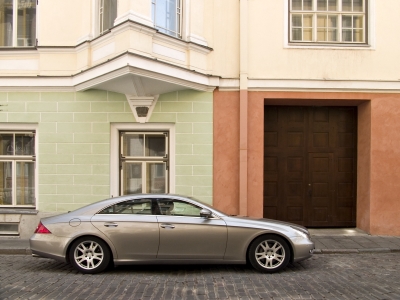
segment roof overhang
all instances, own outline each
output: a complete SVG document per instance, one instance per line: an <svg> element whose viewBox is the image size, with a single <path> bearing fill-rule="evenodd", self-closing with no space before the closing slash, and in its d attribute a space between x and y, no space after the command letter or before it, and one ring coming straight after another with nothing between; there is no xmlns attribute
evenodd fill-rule
<svg viewBox="0 0 400 300"><path fill-rule="evenodd" d="M155 59L128 52L125 52L109 60L91 68L69 76L16 76L0 77L0 91L84 91L90 89L97 89L138 96L152 96L179 90L190 89L211 92L219 85L220 78L215 76L204 74Z"/></svg>

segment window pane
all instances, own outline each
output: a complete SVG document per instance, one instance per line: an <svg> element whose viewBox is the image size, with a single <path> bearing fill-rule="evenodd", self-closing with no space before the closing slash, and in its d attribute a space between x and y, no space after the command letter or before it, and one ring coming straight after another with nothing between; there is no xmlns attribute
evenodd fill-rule
<svg viewBox="0 0 400 300"><path fill-rule="evenodd" d="M352 11L352 0L342 0L342 11Z"/></svg>
<svg viewBox="0 0 400 300"><path fill-rule="evenodd" d="M312 29L304 29L303 34L303 41L312 41Z"/></svg>
<svg viewBox="0 0 400 300"><path fill-rule="evenodd" d="M175 36L178 36L179 30L179 21L180 23L178 12L180 8L180 0L155 0L155 7L153 19L156 27L158 28L160 32Z"/></svg>
<svg viewBox="0 0 400 300"><path fill-rule="evenodd" d="M304 15L303 18L303 26L306 27L312 27L313 25L313 16L311 15Z"/></svg>
<svg viewBox="0 0 400 300"><path fill-rule="evenodd" d="M15 137L15 155L35 155L35 150L34 145L35 147L34 135L26 134L16 134Z"/></svg>
<svg viewBox="0 0 400 300"><path fill-rule="evenodd" d="M300 28L294 28L292 31L292 39L295 41L302 41L302 29Z"/></svg>
<svg viewBox="0 0 400 300"><path fill-rule="evenodd" d="M0 155L14 155L14 139L12 134L0 134Z"/></svg>
<svg viewBox="0 0 400 300"><path fill-rule="evenodd" d="M292 10L302 10L302 0L292 0Z"/></svg>
<svg viewBox="0 0 400 300"><path fill-rule="evenodd" d="M13 32L13 1L11 0L0 0L0 46L12 46Z"/></svg>
<svg viewBox="0 0 400 300"><path fill-rule="evenodd" d="M36 43L36 0L18 0L18 15L17 22L18 26L17 27L17 45L22 47L27 46L34 46Z"/></svg>
<svg viewBox="0 0 400 300"><path fill-rule="evenodd" d="M336 41L338 40L337 36L337 32L339 32L335 29L331 29L329 30L328 31L328 41Z"/></svg>
<svg viewBox="0 0 400 300"><path fill-rule="evenodd" d="M353 38L354 36L354 42L363 42L363 30L359 29L357 29L353 31L354 33Z"/></svg>
<svg viewBox="0 0 400 300"><path fill-rule="evenodd" d="M117 13L117 0L103 0L102 2L101 0L102 7L100 7L100 23L101 21L100 28L100 33L101 33L113 27L114 21L116 19Z"/></svg>
<svg viewBox="0 0 400 300"><path fill-rule="evenodd" d="M338 10L337 5L337 0L328 0L328 10L331 11L336 11Z"/></svg>
<svg viewBox="0 0 400 300"><path fill-rule="evenodd" d="M326 35L326 30L324 29L318 29L317 32L317 40L320 41L325 41L327 40Z"/></svg>
<svg viewBox="0 0 400 300"><path fill-rule="evenodd" d="M303 26L302 25L302 15L292 15L292 26L299 27Z"/></svg>
<svg viewBox="0 0 400 300"><path fill-rule="evenodd" d="M1 179L0 186L0 205L12 205L12 162L0 162L0 181Z"/></svg>
<svg viewBox="0 0 400 300"><path fill-rule="evenodd" d="M327 0L318 0L317 3L317 10L320 11L326 11L327 9Z"/></svg>
<svg viewBox="0 0 400 300"><path fill-rule="evenodd" d="M363 28L363 17L361 16L353 16L353 23L354 21L353 27L356 28Z"/></svg>
<svg viewBox="0 0 400 300"><path fill-rule="evenodd" d="M165 163L147 163L147 167L146 174L147 172L146 185L147 187L146 192L149 193L165 193L166 191L166 168Z"/></svg>
<svg viewBox="0 0 400 300"><path fill-rule="evenodd" d="M312 10L312 0L303 0L303 10Z"/></svg>
<svg viewBox="0 0 400 300"><path fill-rule="evenodd" d="M342 27L345 28L352 28L352 16L342 16Z"/></svg>
<svg viewBox="0 0 400 300"><path fill-rule="evenodd" d="M142 134L123 134L123 138L122 155L126 157L143 157L144 155L144 135Z"/></svg>
<svg viewBox="0 0 400 300"><path fill-rule="evenodd" d="M342 30L342 38L344 42L352 42L352 30Z"/></svg>
<svg viewBox="0 0 400 300"><path fill-rule="evenodd" d="M353 11L358 12L362 12L363 10L363 0L353 0Z"/></svg>
<svg viewBox="0 0 400 300"><path fill-rule="evenodd" d="M146 135L146 151L145 155L147 156L151 156L164 157L166 153L166 137L163 135Z"/></svg>
<svg viewBox="0 0 400 300"><path fill-rule="evenodd" d="M332 28L336 28L337 26L337 21L338 17L336 16L329 16L328 19L328 27Z"/></svg>
<svg viewBox="0 0 400 300"><path fill-rule="evenodd" d="M325 15L320 15L317 17L317 21L318 27L327 27L327 16Z"/></svg>
<svg viewBox="0 0 400 300"><path fill-rule="evenodd" d="M139 193L142 193L142 163L132 163L128 162L130 163L123 163L122 166L123 180L123 184L122 189L123 195Z"/></svg>
<svg viewBox="0 0 400 300"><path fill-rule="evenodd" d="M35 166L34 162L17 162L16 167L16 193L17 205L35 205Z"/></svg>

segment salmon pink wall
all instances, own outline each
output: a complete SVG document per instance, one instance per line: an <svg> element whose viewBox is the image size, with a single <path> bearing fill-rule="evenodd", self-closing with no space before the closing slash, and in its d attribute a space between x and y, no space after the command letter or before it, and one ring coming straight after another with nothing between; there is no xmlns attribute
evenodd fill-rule
<svg viewBox="0 0 400 300"><path fill-rule="evenodd" d="M214 138L213 163L213 206L225 213L235 215L239 214L239 122L239 92L224 92L214 91L213 118L213 134Z"/></svg>
<svg viewBox="0 0 400 300"><path fill-rule="evenodd" d="M248 216L262 217L263 207L263 121L264 105L339 106L358 106L358 112L357 208L357 227L371 234L400 236L400 117L400 94L312 92L248 92L248 162L248 185L247 200ZM240 201L238 184L239 180L239 92L225 92L215 91L214 96L214 205L224 211L233 214L238 214Z"/></svg>

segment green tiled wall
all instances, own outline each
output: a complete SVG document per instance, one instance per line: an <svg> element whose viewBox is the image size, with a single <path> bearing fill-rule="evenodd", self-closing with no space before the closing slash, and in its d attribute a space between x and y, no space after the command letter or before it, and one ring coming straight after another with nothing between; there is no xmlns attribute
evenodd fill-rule
<svg viewBox="0 0 400 300"><path fill-rule="evenodd" d="M176 193L180 194L189 195L208 203L212 204L212 151L213 147L212 143L213 137L212 132L212 113L213 97L212 93L208 93L186 90L165 94L160 96L151 116L150 122L171 122L176 124L176 142L175 146L176 160Z"/></svg>
<svg viewBox="0 0 400 300"><path fill-rule="evenodd" d="M109 196L110 168L110 122L136 122L125 96L120 94L96 90L83 92L54 92L30 93L6 92L0 93L0 104L4 105L0 115L0 123L37 123L39 146L38 156L39 190L38 209L43 212L61 212L74 209ZM212 94L187 90L160 95L149 122L173 122L176 127L176 144L171 146L176 150L176 164L175 189L176 193L193 196L209 203L212 203Z"/></svg>

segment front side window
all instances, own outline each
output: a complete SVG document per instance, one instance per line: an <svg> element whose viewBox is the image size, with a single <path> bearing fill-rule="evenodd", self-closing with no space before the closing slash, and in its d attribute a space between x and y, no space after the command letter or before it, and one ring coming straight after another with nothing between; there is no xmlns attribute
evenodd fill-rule
<svg viewBox="0 0 400 300"><path fill-rule="evenodd" d="M6 207L21 206L31 207L35 206L35 134L31 132L0 132L0 206Z"/></svg>
<svg viewBox="0 0 400 300"><path fill-rule="evenodd" d="M36 45L36 0L0 0L0 47L27 47Z"/></svg>
<svg viewBox="0 0 400 300"><path fill-rule="evenodd" d="M113 27L117 14L117 0L100 0L99 5L99 33L101 34Z"/></svg>
<svg viewBox="0 0 400 300"><path fill-rule="evenodd" d="M199 207L190 203L184 202L184 201L169 199L159 199L158 202L159 207L161 216L162 215L183 216L196 217L200 217L200 211L203 209Z"/></svg>
<svg viewBox="0 0 400 300"><path fill-rule="evenodd" d="M290 0L290 42L296 42L319 43L347 43L354 44L366 43L367 11L366 4L366 0Z"/></svg>
<svg viewBox="0 0 400 300"><path fill-rule="evenodd" d="M168 165L169 161L168 154L168 132L120 132L120 151L121 183L121 195L140 193L168 193Z"/></svg>
<svg viewBox="0 0 400 300"><path fill-rule="evenodd" d="M181 2L183 0L152 0L152 20L156 28L161 32L178 38L181 37L181 18L182 16L181 11L182 7Z"/></svg>

